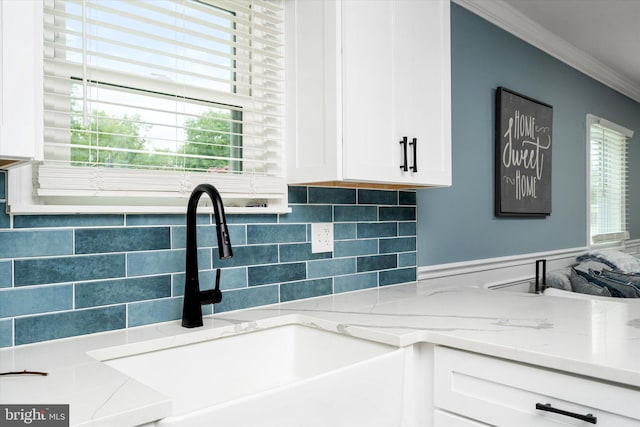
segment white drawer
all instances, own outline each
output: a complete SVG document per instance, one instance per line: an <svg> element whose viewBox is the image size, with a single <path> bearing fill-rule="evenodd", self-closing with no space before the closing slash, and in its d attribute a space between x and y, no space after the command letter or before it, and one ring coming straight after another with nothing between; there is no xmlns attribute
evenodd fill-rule
<svg viewBox="0 0 640 427"><path fill-rule="evenodd" d="M597 425L615 427L640 426L640 390L614 385L559 372L443 347L436 347L434 365L435 407L493 425L509 427L544 426L587 426L593 424L563 415L543 411L536 409L536 403L549 404L554 408L583 415L592 414L597 420Z"/></svg>
<svg viewBox="0 0 640 427"><path fill-rule="evenodd" d="M481 423L465 418L446 412L439 410L434 410L434 427L490 427L488 424Z"/></svg>

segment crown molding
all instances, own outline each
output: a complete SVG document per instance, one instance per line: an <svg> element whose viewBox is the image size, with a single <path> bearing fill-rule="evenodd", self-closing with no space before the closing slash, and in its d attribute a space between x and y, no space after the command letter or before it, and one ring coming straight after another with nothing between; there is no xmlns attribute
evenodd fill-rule
<svg viewBox="0 0 640 427"><path fill-rule="evenodd" d="M497 26L583 73L640 103L640 90L633 82L585 52L552 33L534 21L530 19L502 0L452 0L452 1Z"/></svg>

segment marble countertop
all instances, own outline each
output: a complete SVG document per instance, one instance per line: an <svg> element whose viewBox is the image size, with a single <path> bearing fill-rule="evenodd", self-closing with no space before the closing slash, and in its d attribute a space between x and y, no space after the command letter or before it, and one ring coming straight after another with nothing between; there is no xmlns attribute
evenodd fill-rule
<svg viewBox="0 0 640 427"><path fill-rule="evenodd" d="M429 342L560 370L640 388L640 304L614 301L586 300L467 288L437 289L416 282L226 313L205 317L205 326L197 329L182 329L179 321L35 344L0 350L0 371L32 370L49 372L49 376L22 376L0 377L0 404L71 404L71 425L134 425L171 415L171 403L166 397L112 369L96 359L128 352L137 352L201 341L227 335L291 323L307 324L324 329L397 346L407 346L419 342Z"/></svg>

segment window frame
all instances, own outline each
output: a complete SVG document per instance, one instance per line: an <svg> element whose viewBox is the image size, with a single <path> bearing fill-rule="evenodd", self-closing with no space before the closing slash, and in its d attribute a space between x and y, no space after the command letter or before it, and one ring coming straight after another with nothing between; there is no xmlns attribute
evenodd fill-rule
<svg viewBox="0 0 640 427"><path fill-rule="evenodd" d="M201 180L197 178L189 179L182 176L175 176L170 179L182 179L180 190L147 198L143 203L130 203L126 199L115 196L100 197L101 201L86 203L86 199L71 198L61 203L35 195L34 181L37 177L36 162L43 160L44 123L42 119L44 109L42 100L44 95L40 89L34 98L25 101L33 104L38 113L34 119L35 135L34 140L24 142L34 144L36 154L32 162L8 169L7 207L8 213L19 214L99 213L183 213L185 205L191 191ZM210 183L217 186L223 196L227 213L286 213L291 211L288 206L284 149L284 113L282 119L282 129L277 156L279 171L278 176L268 176L264 181L261 176L211 173ZM43 22L43 3L33 1L29 14L21 13L14 18L25 21ZM44 77L42 71L44 64L44 54L34 55L34 68L40 70L35 82L19 82L41 87ZM43 52L43 40L44 24L37 26L33 34L29 34L39 51ZM227 99L219 97L214 101L220 104L238 105L243 96L230 94ZM241 193L237 190L239 180L244 181L243 188L252 190ZM255 206L251 205L253 195L260 193ZM221 178L229 182L222 183L216 179ZM264 206L263 200L268 200L268 205Z"/></svg>
<svg viewBox="0 0 640 427"><path fill-rule="evenodd" d="M625 241L629 239L629 226L627 217L629 198L628 182L629 178L628 148L629 140L633 137L634 131L610 121L592 114L587 114L586 119L586 199L587 228L586 229L587 247L591 248L615 247L623 246ZM623 135L626 139L625 144L627 145L624 150L626 154L625 164L625 183L626 189L624 197L625 206L623 210L624 218L623 230L618 232L606 233L610 235L594 241L591 231L592 221L591 197L592 189L592 176L591 172L592 158L592 125L599 125L609 130Z"/></svg>

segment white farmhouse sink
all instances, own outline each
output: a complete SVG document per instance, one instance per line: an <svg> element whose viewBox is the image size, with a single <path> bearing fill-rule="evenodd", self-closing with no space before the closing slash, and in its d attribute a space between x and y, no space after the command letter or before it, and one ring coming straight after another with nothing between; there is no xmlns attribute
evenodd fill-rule
<svg viewBox="0 0 640 427"><path fill-rule="evenodd" d="M108 365L171 398L173 402L173 416L161 421L158 425L196 425L193 416L200 416L202 420L212 416L220 422L225 412L230 421L223 425L268 425L263 408L256 412L259 407L272 408L274 404L268 401L280 402L288 408L314 404L313 400L301 396L297 388L311 390L314 400L323 388L329 397L341 394L335 390L339 387L349 401L352 393L378 394L371 389L376 385L389 388L390 397L382 393L380 404L389 405L395 416L400 414L401 398L394 406L392 393L401 396L403 359L399 348L299 325L286 325L182 346L122 357L103 361ZM379 369L385 369L395 386L391 387ZM386 366L368 367L371 361L378 361ZM396 354L391 365L386 354ZM252 411L256 424L246 418ZM344 414L335 413L338 420L344 420ZM370 400L366 404L370 412L373 407ZM286 420L281 420L273 425L284 425ZM293 426L301 421L290 419ZM356 376L349 379L351 369ZM229 413L229 406L237 408ZM299 404L290 401L300 399ZM330 375L342 371L341 375ZM287 413L295 413L290 408Z"/></svg>

